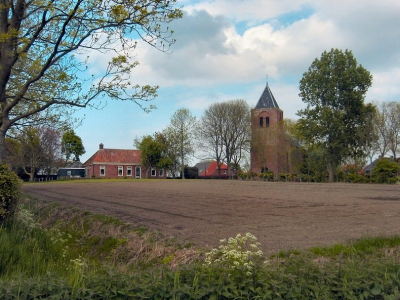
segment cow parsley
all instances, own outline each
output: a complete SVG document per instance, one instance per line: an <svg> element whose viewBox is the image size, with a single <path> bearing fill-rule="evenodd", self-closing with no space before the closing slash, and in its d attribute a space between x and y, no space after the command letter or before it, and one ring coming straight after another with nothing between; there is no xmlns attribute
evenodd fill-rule
<svg viewBox="0 0 400 300"><path fill-rule="evenodd" d="M205 258L205 263L208 265L214 265L216 264L224 266L231 270L240 269L245 269L246 274L250 275L252 270L253 270L255 261L262 258L263 252L259 249L260 243L257 242L257 238L250 233L246 233L246 235L237 234L235 238L224 239L220 240L221 245L217 248L212 249L211 251L206 253Z"/></svg>

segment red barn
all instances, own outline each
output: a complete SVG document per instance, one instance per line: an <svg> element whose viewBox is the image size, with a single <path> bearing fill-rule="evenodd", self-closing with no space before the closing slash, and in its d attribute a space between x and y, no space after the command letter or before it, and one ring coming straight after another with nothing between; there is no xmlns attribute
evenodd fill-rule
<svg viewBox="0 0 400 300"><path fill-rule="evenodd" d="M138 179L143 178L167 178L164 169L146 168L141 166L140 150L110 149L105 149L101 143L99 146L99 150L86 161L83 165L87 179L93 177L100 178L134 178Z"/></svg>
<svg viewBox="0 0 400 300"><path fill-rule="evenodd" d="M220 174L218 171L218 166L216 161L211 161L213 162L209 162L197 163L195 166L198 170L199 177L208 178L228 178L228 172L227 165L223 163L221 164L220 169ZM230 174L231 176L235 176L236 175L236 171L232 169Z"/></svg>

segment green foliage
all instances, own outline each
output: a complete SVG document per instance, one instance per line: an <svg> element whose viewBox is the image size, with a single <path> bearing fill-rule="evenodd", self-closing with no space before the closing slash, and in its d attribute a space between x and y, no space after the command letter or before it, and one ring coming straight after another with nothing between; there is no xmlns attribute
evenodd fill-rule
<svg viewBox="0 0 400 300"><path fill-rule="evenodd" d="M0 28L0 56L2 60L2 71L0 75L1 113L5 122L0 121L0 137L3 141L10 127L48 123L56 124L58 120L69 119L71 114L71 108L94 107L102 107L101 103L94 100L104 97L115 100L128 100L140 105L139 100L149 101L157 96L157 86L140 86L130 82L131 72L139 63L130 59L137 43L130 38L135 33L144 42L166 53L175 41L172 37L173 31L166 25L175 19L182 17L182 11L176 7L177 0L142 0L122 2L113 0L105 2L101 1L62 1L44 2L40 0L33 0L23 4L17 3L1 6L1 13L4 17L2 22L9 25ZM101 54L111 49L115 55L104 55L106 68L98 74L84 74L94 62L89 58L80 59L82 52L94 50ZM2 162L4 148L0 144L0 162ZM142 107L147 111L153 107Z"/></svg>
<svg viewBox="0 0 400 300"><path fill-rule="evenodd" d="M222 241L222 245L206 254L206 263L195 263L172 270L164 268L176 258L176 254L166 253L157 261L162 265L156 268L147 266L138 270L123 272L111 267L100 268L84 255L80 255L73 250L81 243L75 243L76 232L82 230L82 220L74 218L67 223L63 219L60 224L71 230L71 234L55 228L43 230L29 211L21 209L12 223L7 223L0 227L0 299L177 299L338 299L400 299L400 237L389 237L365 238L347 245L315 248L310 251L293 251L272 257L265 263L255 236L248 234ZM115 223L111 220L94 215L94 220ZM81 217L92 217L91 213L83 213ZM49 214L48 210L41 208L41 214ZM53 207L55 211L61 212L61 207ZM110 239L106 244L110 245L116 243ZM141 249L149 252L149 245ZM100 227L93 220L94 227ZM83 228L86 233L91 228ZM111 246L107 251L114 252ZM63 215L72 215L69 211Z"/></svg>
<svg viewBox="0 0 400 300"><path fill-rule="evenodd" d="M328 175L327 169L326 167L325 152L323 148L318 146L310 146L305 153L304 158L301 163L299 167L300 173L304 174L302 181L309 181L322 182L327 181Z"/></svg>
<svg viewBox="0 0 400 300"><path fill-rule="evenodd" d="M74 258L74 254L68 245L69 241L72 237L56 229L44 230L34 221L31 213L21 208L16 215L16 219L6 224L2 229L0 233L0 278L11 278L17 276L25 276L30 277L43 276L49 273L53 273L64 276L68 276L69 272L68 268L70 264L70 260Z"/></svg>
<svg viewBox="0 0 400 300"><path fill-rule="evenodd" d="M395 236L391 237L367 237L345 244L336 244L332 246L324 247L314 247L309 250L315 255L327 257L334 257L338 256L351 257L357 256L362 257L368 255L377 255L378 253L381 255L385 255L385 252L378 250L385 249L392 249L400 246L400 236Z"/></svg>
<svg viewBox="0 0 400 300"><path fill-rule="evenodd" d="M400 180L399 179L398 175L400 168L399 164L391 159L384 158L380 158L377 162L372 172L373 176L373 180L377 183L395 183Z"/></svg>
<svg viewBox="0 0 400 300"><path fill-rule="evenodd" d="M369 124L368 120L375 108L371 105L364 105L365 95L372 82L372 77L367 70L358 64L351 51L342 51L334 48L329 52L323 52L320 59L315 59L309 69L303 76L300 82L300 95L303 101L308 104L307 108L299 111L298 129L306 142L313 145L317 145L323 149L329 173L329 180L333 181L335 167L346 157L359 157L364 155L366 147L371 140L367 134L373 131L362 131Z"/></svg>
<svg viewBox="0 0 400 300"><path fill-rule="evenodd" d="M74 156L74 161L79 161L79 157L84 154L86 153L81 138L75 134L76 133L72 130L68 130L63 134L62 139L62 150L65 155L67 163L69 161L70 161L71 156Z"/></svg>
<svg viewBox="0 0 400 300"><path fill-rule="evenodd" d="M258 174L257 173L250 170L246 171L239 170L239 172L237 174L240 178L249 180L253 180L254 178L258 176Z"/></svg>
<svg viewBox="0 0 400 300"><path fill-rule="evenodd" d="M167 152L168 148L168 144L166 140L164 135L160 133L155 133L154 136L147 135L142 137L141 140L135 140L136 145L141 152L141 163L148 168L152 167L153 168L168 169L172 166L172 161Z"/></svg>
<svg viewBox="0 0 400 300"><path fill-rule="evenodd" d="M10 218L14 215L15 209L20 198L21 194L21 183L17 175L13 172L8 169L7 165L3 164L0 164L0 224L6 220L6 219Z"/></svg>
<svg viewBox="0 0 400 300"><path fill-rule="evenodd" d="M77 278L78 283L61 277L45 275L33 278L21 277L10 280L0 280L0 298L5 299L121 299L194 299L309 299L334 300L351 299L398 299L400 295L400 266L397 256L363 257L359 259L338 257L333 257L326 259L302 253L271 260L269 265L255 268L251 271L251 275L246 275L246 270L238 268L234 271L228 273L219 266L195 265L174 271L162 269L145 270L128 274L119 273L110 270L104 273Z"/></svg>
<svg viewBox="0 0 400 300"><path fill-rule="evenodd" d="M273 181L275 177L273 171L271 170L266 170L258 175L260 179L267 181Z"/></svg>

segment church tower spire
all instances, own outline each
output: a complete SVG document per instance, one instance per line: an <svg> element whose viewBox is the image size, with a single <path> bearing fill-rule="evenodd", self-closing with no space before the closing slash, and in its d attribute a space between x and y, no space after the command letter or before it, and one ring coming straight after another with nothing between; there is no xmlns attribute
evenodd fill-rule
<svg viewBox="0 0 400 300"><path fill-rule="evenodd" d="M261 109L266 108L264 109L273 108L278 108L279 110L279 107L269 87L268 82L267 82L266 86L255 108L256 109Z"/></svg>

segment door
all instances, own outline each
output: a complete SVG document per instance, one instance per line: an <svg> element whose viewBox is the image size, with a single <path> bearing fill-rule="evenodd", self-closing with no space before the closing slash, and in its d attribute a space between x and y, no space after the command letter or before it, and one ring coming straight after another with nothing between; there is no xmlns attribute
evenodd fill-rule
<svg viewBox="0 0 400 300"><path fill-rule="evenodd" d="M135 170L135 177L136 179L140 179L141 177L141 167L136 167Z"/></svg>

